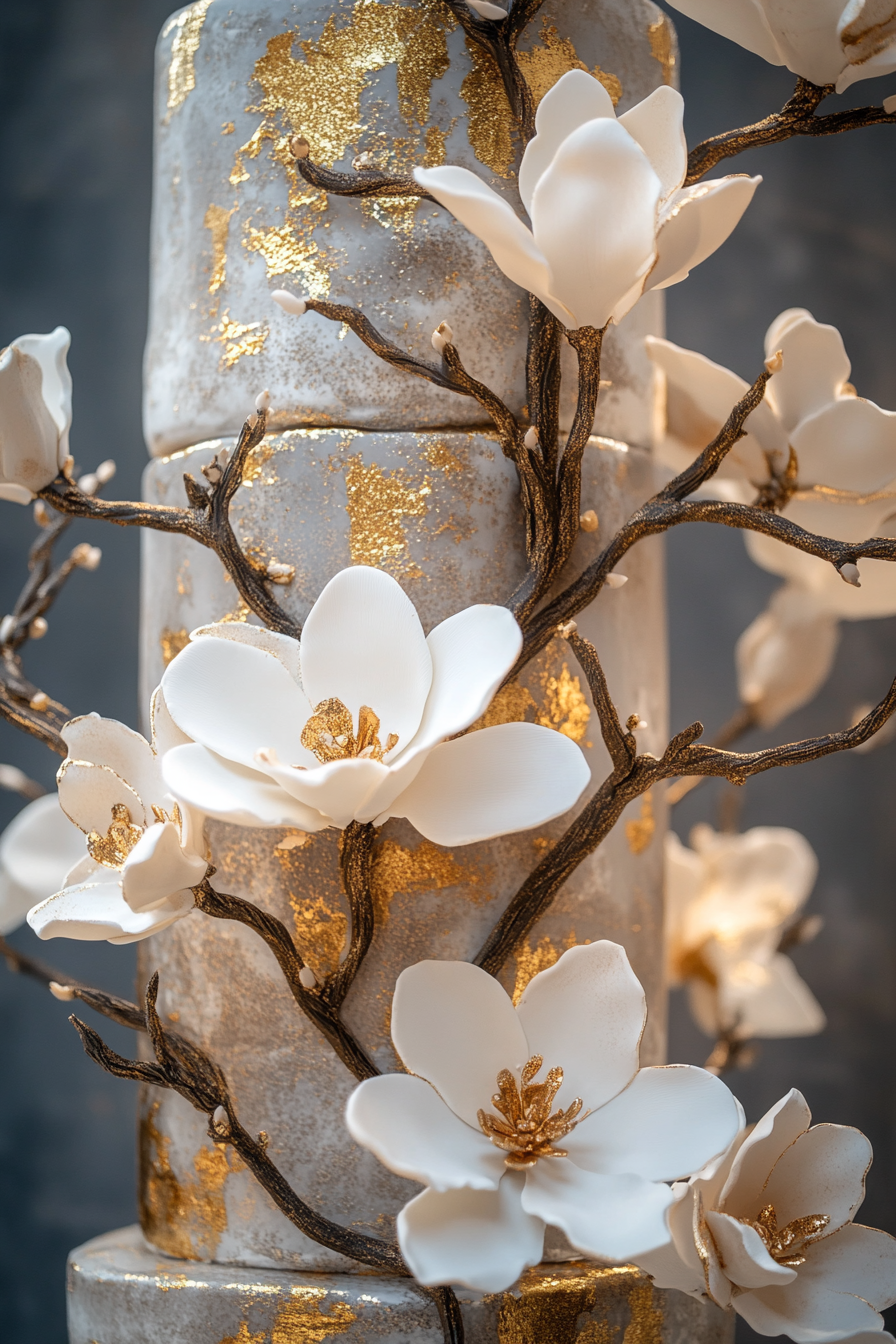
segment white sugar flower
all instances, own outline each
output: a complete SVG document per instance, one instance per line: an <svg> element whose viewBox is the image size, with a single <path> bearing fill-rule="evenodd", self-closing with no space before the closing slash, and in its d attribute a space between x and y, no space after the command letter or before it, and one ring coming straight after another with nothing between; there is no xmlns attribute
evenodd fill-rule
<svg viewBox="0 0 896 1344"><path fill-rule="evenodd" d="M71 422L72 383L66 360L70 339L70 333L62 326L45 335L30 334L18 338L0 352L0 498L22 503L28 503L35 493L55 479L69 454L68 439Z"/></svg>
<svg viewBox="0 0 896 1344"><path fill-rule="evenodd" d="M884 75L896 70L896 9L890 0L805 0L669 0L673 7L705 26L757 54L773 65L781 65L818 86L834 84L839 93L858 80Z"/></svg>
<svg viewBox="0 0 896 1344"><path fill-rule="evenodd" d="M665 854L667 970L670 985L686 983L692 1012L700 1028L714 1039L727 1032L738 1039L802 1036L817 1033L826 1025L823 1011L787 956L778 951L783 932L792 925L812 890L817 872L817 857L801 834L783 827L756 827L743 834L716 833L707 825L697 825L691 833L691 849L686 848L672 832L667 837Z"/></svg>
<svg viewBox="0 0 896 1344"><path fill-rule="evenodd" d="M134 942L162 929L189 913L195 902L190 888L201 882L207 870L199 821L179 806L163 782L160 766L162 753L186 741L169 718L161 693L157 690L152 705L153 745L123 724L91 714L71 721L61 731L69 752L57 775L60 804L73 825L83 832L80 861L68 873L59 891L28 912L28 923L42 939L62 936L85 940L106 940L119 944Z"/></svg>
<svg viewBox="0 0 896 1344"><path fill-rule="evenodd" d="M810 1128L811 1114L801 1094L793 1089L751 1129L738 1136L723 1159L674 1189L677 1198L669 1216L673 1243L658 1253L634 1257L659 1286L711 1297L720 1307L732 1306L760 1335L786 1335L799 1344L821 1344L854 1337L854 1344L893 1344L878 1313L896 1300L896 1241L884 1232L854 1224L853 1218L864 1198L864 1181L873 1156L867 1138L856 1129L826 1123Z"/></svg>
<svg viewBox="0 0 896 1344"><path fill-rule="evenodd" d="M604 327L609 320L619 321L645 291L676 284L723 243L739 221L761 179L738 174L684 188L688 152L682 127L683 101L678 92L664 85L617 119L610 95L599 81L582 70L567 72L541 100L536 116L536 135L525 148L519 175L519 193L533 225L530 232L509 204L471 171L451 166L415 170L416 180L488 247L496 263L510 280L536 295L566 327Z"/></svg>
<svg viewBox="0 0 896 1344"><path fill-rule="evenodd" d="M638 1068L639 1046L646 1015L644 994L621 946L604 941L569 949L553 967L533 977L516 1008L498 981L469 963L428 961L406 969L398 978L392 1009L392 1040L407 1071L364 1081L349 1098L346 1117L351 1136L394 1172L426 1186L401 1212L396 1225L401 1252L418 1282L429 1285L455 1283L486 1292L502 1292L542 1257L545 1226L558 1227L582 1254L618 1261L669 1242L666 1213L674 1197L665 1182L697 1169L730 1144L740 1125L739 1107L725 1085L700 1068L684 1066Z"/></svg>
<svg viewBox="0 0 896 1344"><path fill-rule="evenodd" d="M191 742L166 754L162 769L172 794L205 814L249 826L295 826L308 831L404 816L425 836L439 844L458 845L532 827L571 808L590 779L582 751L564 735L527 723L504 724L456 737L482 714L519 654L522 632L503 606L473 605L439 624L426 638L414 607L395 580L379 570L358 565L340 572L327 584L306 620L300 641L245 624L229 623L201 628L165 671L162 684L170 714Z"/></svg>
<svg viewBox="0 0 896 1344"><path fill-rule="evenodd" d="M0 837L0 935L4 936L23 924L30 908L58 890L72 866L82 858L84 849L83 839L61 810L57 794L53 793L36 799L18 813Z"/></svg>

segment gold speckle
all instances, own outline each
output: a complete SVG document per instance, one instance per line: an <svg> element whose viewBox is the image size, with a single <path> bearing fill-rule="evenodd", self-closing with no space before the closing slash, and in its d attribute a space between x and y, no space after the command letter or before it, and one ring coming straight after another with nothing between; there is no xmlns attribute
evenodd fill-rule
<svg viewBox="0 0 896 1344"><path fill-rule="evenodd" d="M649 846L655 831L656 824L653 811L651 791L647 791L642 797L640 817L625 821L625 832L630 851L635 855L642 853Z"/></svg>
<svg viewBox="0 0 896 1344"><path fill-rule="evenodd" d="M235 130L235 125L233 121L229 121L222 124L221 136L226 136L234 134Z"/></svg>
<svg viewBox="0 0 896 1344"><path fill-rule="evenodd" d="M557 28L542 18L541 46L535 45L530 52L520 52L518 56L519 64L532 92L536 105L563 75L574 69L584 70L592 74L607 90L615 106L620 100L623 90L621 82L615 74L606 72L597 64L591 72L579 58L572 42L567 38L559 36Z"/></svg>
<svg viewBox="0 0 896 1344"><path fill-rule="evenodd" d="M183 104L195 86L195 57L199 48L201 32L212 0L197 0L167 24L162 35L166 37L172 28L177 28L172 43L168 77L168 91L167 104L169 115Z"/></svg>
<svg viewBox="0 0 896 1344"><path fill-rule="evenodd" d="M652 56L659 62L663 71L663 81L665 85L674 86L676 61L676 45L674 31L668 17L662 14L657 20L648 26L647 33Z"/></svg>
<svg viewBox="0 0 896 1344"><path fill-rule="evenodd" d="M409 562L408 543L403 524L404 518L422 518L427 512L427 498L432 491L427 479L419 487L413 488L403 480L403 473L400 469L387 476L375 463L364 465L361 455L347 459L346 483L347 509L350 522L349 544L352 563L383 568L387 566L403 570L409 576L419 575L420 571Z"/></svg>
<svg viewBox="0 0 896 1344"><path fill-rule="evenodd" d="M556 947L548 936L542 937L533 949L528 940L515 952L516 974L512 998L514 1005L518 1004L526 987L536 974L555 965L562 952L576 945L576 932L572 929L567 936L562 949Z"/></svg>
<svg viewBox="0 0 896 1344"><path fill-rule="evenodd" d="M467 731L471 732L502 724L526 721L528 712L536 710L537 706L528 689L520 685L515 681L511 681L499 689L483 715L471 725Z"/></svg>
<svg viewBox="0 0 896 1344"><path fill-rule="evenodd" d="M554 728L575 742L579 742L584 738L591 712L581 688L579 677L571 675L567 664L563 663L559 677L547 677L545 681L543 708L536 721L541 725Z"/></svg>
<svg viewBox="0 0 896 1344"><path fill-rule="evenodd" d="M189 631L184 627L175 630L166 626L161 633L159 641L164 666L167 667L172 660L189 644Z"/></svg>
<svg viewBox="0 0 896 1344"><path fill-rule="evenodd" d="M422 455L425 460L433 467L443 471L447 475L462 472L464 468L464 464L448 447L444 441L437 440L428 445Z"/></svg>
<svg viewBox="0 0 896 1344"><path fill-rule="evenodd" d="M255 1334L249 1333L248 1324L246 1320L241 1320L238 1332L235 1336L228 1336L223 1338L219 1344L265 1344L267 1333L265 1330Z"/></svg>
<svg viewBox="0 0 896 1344"><path fill-rule="evenodd" d="M242 244L248 251L258 253L264 258L268 278L289 274L295 276L309 297L323 299L329 295L331 255L322 251L312 236L316 221L315 216L326 209L326 199L321 194L308 199L302 221L292 216L283 224L265 229L257 229L249 224Z"/></svg>
<svg viewBox="0 0 896 1344"><path fill-rule="evenodd" d="M303 960L311 969L321 983L337 969L345 946L348 926L347 916L340 911L331 910L322 897L304 898L289 894L294 917L295 941ZM291 851L278 851L278 858L288 861Z"/></svg>
<svg viewBox="0 0 896 1344"><path fill-rule="evenodd" d="M246 623L251 614L251 610L242 598L239 598L235 609L222 615L218 619L218 623L226 623L231 622Z"/></svg>
<svg viewBox="0 0 896 1344"><path fill-rule="evenodd" d="M224 351L221 357L220 367L232 368L243 356L259 354L264 348L270 329L260 323L242 324L230 319L229 310L225 310L219 323L213 326L209 335L200 336L200 340L207 341L213 340L224 345Z"/></svg>
<svg viewBox="0 0 896 1344"><path fill-rule="evenodd" d="M141 1123L140 1133L141 1199L141 1225L148 1240L165 1253L184 1259L214 1258L220 1237L227 1226L224 1187L227 1176L243 1169L243 1163L230 1149L202 1147L193 1158L194 1176L179 1180L171 1165L169 1155L170 1139L160 1132L156 1124L159 1103L155 1101Z"/></svg>
<svg viewBox="0 0 896 1344"><path fill-rule="evenodd" d="M280 1309L271 1331L271 1344L320 1344L325 1339L348 1331L357 1318L348 1303L341 1301L326 1303L327 1289L302 1286L291 1288L291 1300Z"/></svg>
<svg viewBox="0 0 896 1344"><path fill-rule="evenodd" d="M439 848L430 841L425 841L413 851L388 838L375 848L371 876L371 888L378 927L382 928L388 920L392 898L399 892L431 892L459 885L477 886L481 878L472 868L458 863L451 852Z"/></svg>
<svg viewBox="0 0 896 1344"><path fill-rule="evenodd" d="M202 226L210 231L212 246L212 271L208 288L209 293L213 294L224 284L226 275L226 258L229 224L236 207L228 209L211 203L206 210Z"/></svg>
<svg viewBox="0 0 896 1344"><path fill-rule="evenodd" d="M631 1318L623 1337L623 1344L662 1344L663 1311L661 1307L653 1307L653 1285L650 1281L634 1285L629 1292L629 1302Z"/></svg>
<svg viewBox="0 0 896 1344"><path fill-rule="evenodd" d="M461 83L460 94L468 109L467 135L477 158L499 176L508 178L513 175L511 170L514 154L511 131L512 124L510 112L499 69L491 54L466 39L472 68Z"/></svg>
<svg viewBox="0 0 896 1344"><path fill-rule="evenodd" d="M278 478L274 471L265 477L264 470L274 457L275 449L272 443L264 439L251 451L246 460L242 480L242 486L250 488L259 481L267 485L278 484Z"/></svg>

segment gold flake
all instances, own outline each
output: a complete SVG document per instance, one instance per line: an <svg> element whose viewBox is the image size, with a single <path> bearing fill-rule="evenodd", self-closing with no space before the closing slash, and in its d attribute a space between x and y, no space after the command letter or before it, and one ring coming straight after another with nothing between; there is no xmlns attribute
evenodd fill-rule
<svg viewBox="0 0 896 1344"><path fill-rule="evenodd" d="M422 455L424 459L433 467L443 471L447 476L464 471L464 465L458 457L452 452L444 441L437 440L428 445Z"/></svg>
<svg viewBox="0 0 896 1344"><path fill-rule="evenodd" d="M171 48L171 55L168 73L168 95L167 99L168 117L183 104L195 86L195 57L199 48L201 33L212 0L196 0L166 25L162 35L166 37L172 28L176 29Z"/></svg>
<svg viewBox="0 0 896 1344"><path fill-rule="evenodd" d="M515 681L511 681L499 689L483 715L471 725L467 732L471 732L501 724L527 721L528 711L537 711L537 706L529 690Z"/></svg>
<svg viewBox="0 0 896 1344"><path fill-rule="evenodd" d="M676 42L673 28L667 16L663 15L648 26L647 33L652 56L659 62L663 71L663 81L665 85L674 86L676 61Z"/></svg>
<svg viewBox="0 0 896 1344"><path fill-rule="evenodd" d="M245 1320L241 1320L238 1332L235 1336L226 1336L218 1344L266 1344L267 1334L264 1330L256 1334L250 1334L248 1327L248 1322Z"/></svg>
<svg viewBox="0 0 896 1344"><path fill-rule="evenodd" d="M279 1310L271 1331L271 1344L320 1344L331 1336L346 1333L356 1321L356 1315L347 1302L340 1301L326 1302L328 1291L323 1288L302 1286L292 1288L290 1294L291 1300Z"/></svg>
<svg viewBox="0 0 896 1344"><path fill-rule="evenodd" d="M532 92L536 105L563 75L574 69L584 70L592 74L607 90L615 106L620 100L623 90L621 82L616 75L605 71L597 64L591 72L579 58L572 42L567 38L559 36L557 28L543 17L541 33L542 46L535 45L531 51L518 53L519 64Z"/></svg>
<svg viewBox="0 0 896 1344"><path fill-rule="evenodd" d="M433 892L456 886L479 886L480 876L471 868L458 863L451 852L438 847L430 841L425 841L413 851L390 839L385 839L374 851L371 875L371 889L378 928L382 928L388 920L392 898L399 892Z"/></svg>
<svg viewBox="0 0 896 1344"><path fill-rule="evenodd" d="M311 751L322 764L354 758L366 758L381 762L384 756L397 747L399 736L390 732L384 747L379 740L380 719L369 706L362 705L359 710L358 733L354 735L351 711L337 698L329 698L315 706L302 731L301 742L306 749Z"/></svg>
<svg viewBox="0 0 896 1344"><path fill-rule="evenodd" d="M556 946L548 936L542 937L534 949L528 941L515 952L516 974L512 998L514 1005L518 1004L524 991L534 976L556 964L562 952L576 945L576 935L574 930L570 930L561 949Z"/></svg>
<svg viewBox="0 0 896 1344"><path fill-rule="evenodd" d="M212 327L209 335L199 336L202 341L214 341L225 346L220 362L220 368L232 368L243 356L259 354L264 348L270 329L259 322L248 324L241 324L229 318L229 310L225 310L220 322Z"/></svg>
<svg viewBox="0 0 896 1344"><path fill-rule="evenodd" d="M629 1292L630 1321L625 1330L622 1344L662 1344L663 1332L663 1307L653 1307L653 1285L650 1281L634 1285Z"/></svg>
<svg viewBox="0 0 896 1344"><path fill-rule="evenodd" d="M577 1097L566 1110L561 1109L551 1114L554 1099L563 1082L563 1069L557 1066L549 1070L543 1083L537 1084L533 1081L543 1066L543 1056L537 1055L529 1059L522 1069L520 1086L510 1070L502 1070L497 1077L498 1092L491 1098L491 1103L504 1119L500 1119L480 1109L477 1114L480 1128L495 1146L506 1152L505 1165L511 1169L524 1169L534 1166L540 1158L566 1157L567 1151L553 1146L556 1141L565 1137L576 1127L583 1102Z"/></svg>
<svg viewBox="0 0 896 1344"><path fill-rule="evenodd" d="M251 614L251 610L242 598L239 597L237 607L232 611L224 614L218 618L218 623L226 623L231 622L246 623Z"/></svg>
<svg viewBox="0 0 896 1344"><path fill-rule="evenodd" d="M403 524L404 518L422 518L427 512L427 497L432 493L428 478L416 489L405 483L403 470L399 469L387 476L375 463L365 465L360 454L347 460L345 477L347 501L346 506L350 523L349 545L352 563L382 568L389 567L405 572L409 577L419 576L420 572L409 560L408 542Z"/></svg>
<svg viewBox="0 0 896 1344"><path fill-rule="evenodd" d="M204 217L203 226L210 231L212 246L212 271L208 288L210 294L215 293L224 284L226 276L226 254L230 220L236 209L235 206L228 210L215 204L209 204Z"/></svg>
<svg viewBox="0 0 896 1344"><path fill-rule="evenodd" d="M104 867L121 871L128 856L144 833L144 828L131 822L130 812L124 804L116 803L111 808L112 821L105 836L96 831L89 832L87 839L87 848L91 858Z"/></svg>
<svg viewBox="0 0 896 1344"><path fill-rule="evenodd" d="M460 96L467 105L467 136L477 158L499 176L509 178L513 176L512 169L514 154L511 131L512 120L499 69L489 53L466 38L471 67L460 86Z"/></svg>
<svg viewBox="0 0 896 1344"><path fill-rule="evenodd" d="M516 1290L502 1295L497 1324L498 1344L662 1344L662 1309L653 1307L653 1285L640 1271L630 1266L603 1268L580 1261L551 1267L550 1274L542 1267L525 1271ZM619 1340L623 1320L627 1321L623 1337Z"/></svg>
<svg viewBox="0 0 896 1344"><path fill-rule="evenodd" d="M141 1226L148 1239L164 1253L183 1259L214 1258L220 1237L227 1227L224 1187L227 1176L243 1169L242 1161L230 1149L202 1147L193 1157L194 1176L179 1180L171 1165L169 1154L170 1138L160 1132L156 1124L159 1103L155 1101L140 1124L140 1156Z"/></svg>
<svg viewBox="0 0 896 1344"><path fill-rule="evenodd" d="M291 217L281 225L263 229L247 226L243 244L247 251L259 253L265 260L268 278L289 274L295 276L310 298L325 299L330 293L330 270L336 253L323 253L312 235L316 222L315 216L327 208L326 198L319 194L306 199L307 212L303 222Z"/></svg>
<svg viewBox="0 0 896 1344"><path fill-rule="evenodd" d="M252 488L256 481L268 485L278 484L278 477L275 471L265 476L264 469L273 459L275 452L274 444L264 439L248 455L244 468L242 479L242 487Z"/></svg>
<svg viewBox="0 0 896 1344"><path fill-rule="evenodd" d="M559 677L550 676L545 679L543 708L536 721L543 726L554 728L575 742L581 742L585 734L591 713L581 686L579 677L570 674L568 666L564 661Z"/></svg>
<svg viewBox="0 0 896 1344"><path fill-rule="evenodd" d="M741 1218L737 1221L752 1227L759 1235L772 1259L781 1265L790 1268L797 1268L805 1263L806 1257L802 1252L825 1231L830 1221L829 1215L821 1214L804 1216L793 1220L782 1228L778 1228L776 1209L770 1203L761 1210L756 1220Z"/></svg>
<svg viewBox="0 0 896 1344"><path fill-rule="evenodd" d="M348 917L340 911L332 911L322 897L304 898L290 894L290 900L294 918L295 941L302 959L313 971L319 983L323 983L338 968L346 943L348 928ZM289 850L278 857L287 861L283 866L287 871Z"/></svg>
<svg viewBox="0 0 896 1344"><path fill-rule="evenodd" d="M222 124L221 136L227 136L235 133L235 125L233 121L229 121Z"/></svg>
<svg viewBox="0 0 896 1344"><path fill-rule="evenodd" d="M163 662L165 667L189 644L189 633L185 626L175 630L166 626L162 631L159 640Z"/></svg>
<svg viewBox="0 0 896 1344"><path fill-rule="evenodd" d="M656 823L653 811L651 792L648 790L642 797L640 817L625 821L625 833L629 848L632 854L639 855L647 849L654 835Z"/></svg>

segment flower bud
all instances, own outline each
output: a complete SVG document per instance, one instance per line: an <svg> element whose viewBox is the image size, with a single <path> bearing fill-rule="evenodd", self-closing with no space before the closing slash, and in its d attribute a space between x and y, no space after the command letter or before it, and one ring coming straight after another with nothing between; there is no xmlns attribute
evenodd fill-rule
<svg viewBox="0 0 896 1344"><path fill-rule="evenodd" d="M308 141L303 136L295 135L289 139L289 149L293 158L297 160L303 160L309 157L310 151L310 146Z"/></svg>
<svg viewBox="0 0 896 1344"><path fill-rule="evenodd" d="M843 580L847 583L857 588L861 587L859 570L857 564L848 562L839 567L838 572Z"/></svg>
<svg viewBox="0 0 896 1344"><path fill-rule="evenodd" d="M12 614L7 614L0 622L0 645L7 644L12 638L15 632L17 624L16 619Z"/></svg>
<svg viewBox="0 0 896 1344"><path fill-rule="evenodd" d="M99 485L99 481L96 473L88 473L79 478L77 483L80 490L86 495L94 495Z"/></svg>
<svg viewBox="0 0 896 1344"><path fill-rule="evenodd" d="M95 472L98 481L101 485L109 482L115 475L117 470L115 461L111 459L107 459L98 465Z"/></svg>
<svg viewBox="0 0 896 1344"><path fill-rule="evenodd" d="M352 162L352 166L355 171L362 171L374 169L374 164L372 163L369 151L364 151L355 157Z"/></svg>
<svg viewBox="0 0 896 1344"><path fill-rule="evenodd" d="M295 566L283 563L276 562L268 563L267 570L267 575L268 579L275 583L283 585L288 584L295 576Z"/></svg>
<svg viewBox="0 0 896 1344"><path fill-rule="evenodd" d="M215 1129L229 1133L230 1129L230 1122L228 1114L225 1107L220 1105L215 1108L212 1117L212 1124Z"/></svg>
<svg viewBox="0 0 896 1344"><path fill-rule="evenodd" d="M102 552L100 548L86 543L81 543L72 550L70 558L74 565L92 571L97 569L102 559Z"/></svg>
<svg viewBox="0 0 896 1344"><path fill-rule="evenodd" d="M539 446L539 439L537 427L533 424L526 432L524 439L524 445L528 450L533 451Z"/></svg>
<svg viewBox="0 0 896 1344"><path fill-rule="evenodd" d="M36 712L44 712L48 707L50 702L48 694L42 691L38 691L29 702L29 707Z"/></svg>
<svg viewBox="0 0 896 1344"><path fill-rule="evenodd" d="M556 632L559 637L566 639L577 632L577 624L575 620L570 620L557 626Z"/></svg>
<svg viewBox="0 0 896 1344"><path fill-rule="evenodd" d="M68 455L68 437L71 420L71 378L65 361L71 337L65 328L58 327L48 335L27 335L18 338L0 354L0 498L25 503L57 476Z"/></svg>
<svg viewBox="0 0 896 1344"><path fill-rule="evenodd" d="M0 787L15 792L28 796L37 788L24 772L17 767L6 764L0 764Z"/></svg>
<svg viewBox="0 0 896 1344"><path fill-rule="evenodd" d="M37 616L31 622L29 628L29 636L36 641L44 637L48 630L48 623L45 618L41 616Z"/></svg>
<svg viewBox="0 0 896 1344"><path fill-rule="evenodd" d="M448 323L443 321L432 334L431 341L433 347L436 352L441 355L444 351L447 345L453 344L454 339L454 335L452 330Z"/></svg>
<svg viewBox="0 0 896 1344"><path fill-rule="evenodd" d="M73 987L68 985L63 985L55 981L50 981L48 987L53 997L58 1000L67 1002L75 999L75 992Z"/></svg>
<svg viewBox="0 0 896 1344"><path fill-rule="evenodd" d="M271 292L271 298L287 313L298 316L303 315L306 311L307 305L305 299L295 295L285 290L279 289Z"/></svg>
<svg viewBox="0 0 896 1344"><path fill-rule="evenodd" d="M299 973L299 978L303 987L307 989L313 989L317 984L317 979L312 969L307 965L302 967Z"/></svg>
<svg viewBox="0 0 896 1344"><path fill-rule="evenodd" d="M892 95L883 100L883 108L886 113L891 114L896 113L896 95Z"/></svg>
<svg viewBox="0 0 896 1344"><path fill-rule="evenodd" d="M271 403L270 391L266 389L256 397L255 406L256 411L260 414L265 414L269 411Z"/></svg>
<svg viewBox="0 0 896 1344"><path fill-rule="evenodd" d="M48 526L50 522L50 513L46 506L42 500L37 500L34 505L33 514L35 524L39 527L44 528Z"/></svg>
<svg viewBox="0 0 896 1344"><path fill-rule="evenodd" d="M580 526L582 530L589 533L593 533L598 531L599 523L598 517L596 513L593 509L589 509L581 514L579 520Z"/></svg>
<svg viewBox="0 0 896 1344"><path fill-rule="evenodd" d="M495 21L497 21L507 17L508 11L490 2L490 0L467 0L469 7L477 14L481 17Z"/></svg>
<svg viewBox="0 0 896 1344"><path fill-rule="evenodd" d="M776 353L765 361L765 369L770 375L774 375L780 372L783 366L783 351L779 349Z"/></svg>
<svg viewBox="0 0 896 1344"><path fill-rule="evenodd" d="M628 576L622 574L618 572L614 571L607 576L606 583L609 588L616 589L621 588L624 584L628 582Z"/></svg>

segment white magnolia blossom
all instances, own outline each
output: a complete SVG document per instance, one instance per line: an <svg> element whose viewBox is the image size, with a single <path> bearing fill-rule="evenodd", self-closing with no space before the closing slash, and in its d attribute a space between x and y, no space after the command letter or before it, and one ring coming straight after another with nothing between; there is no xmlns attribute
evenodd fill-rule
<svg viewBox="0 0 896 1344"><path fill-rule="evenodd" d="M565 326L603 328L610 319L618 322L646 290L665 288L682 280L725 241L738 222L761 179L736 174L682 189L687 163L681 94L664 85L617 119L611 97L601 83L583 70L568 71L542 98L536 114L536 134L525 149L519 173L519 192L532 224L531 232L506 201L470 170L453 166L414 169L416 180L488 247L496 263L509 279L537 296Z"/></svg>
<svg viewBox="0 0 896 1344"><path fill-rule="evenodd" d="M30 334L18 338L0 352L0 498L20 503L28 503L35 493L56 478L69 453L68 441L72 414L72 382L66 361L71 334L61 325L47 335Z"/></svg>
<svg viewBox="0 0 896 1344"><path fill-rule="evenodd" d="M700 1028L713 1039L727 1032L740 1039L804 1036L822 1031L826 1023L823 1011L788 957L778 951L783 932L795 921L814 885L818 864L812 848L800 833L783 827L756 827L742 834L715 833L708 825L697 825L690 834L692 848L686 848L673 833L667 834L665 857L667 971L670 985L686 984L692 1013Z"/></svg>
<svg viewBox="0 0 896 1344"><path fill-rule="evenodd" d="M872 1159L871 1144L857 1129L824 1123L810 1128L811 1114L801 1094L793 1089L752 1128L739 1134L724 1157L690 1180L674 1187L676 1201L669 1215L672 1243L657 1254L634 1257L659 1286L711 1297L720 1307L732 1306L760 1335L785 1335L799 1344L823 1344L851 1337L855 1344L893 1344L878 1313L896 1300L896 1241L886 1233L852 1223L865 1194L864 1181Z"/></svg>
<svg viewBox="0 0 896 1344"><path fill-rule="evenodd" d="M818 86L834 84L839 93L858 80L884 75L896 70L896 8L891 0L794 0L669 0L673 7L714 31L748 49L774 65L781 65Z"/></svg>
<svg viewBox="0 0 896 1344"><path fill-rule="evenodd" d="M24 924L29 909L59 889L67 873L83 855L83 840L60 808L57 794L53 793L32 801L16 815L0 837L0 935L4 936Z"/></svg>
<svg viewBox="0 0 896 1344"><path fill-rule="evenodd" d="M201 882L207 870L200 820L178 804L162 780L161 755L186 741L169 718L161 693L157 689L152 704L153 744L121 723L92 714L71 720L61 731L69 752L57 775L60 805L81 833L81 858L69 871L59 890L28 913L28 923L43 940L59 936L124 944L143 939L190 913L195 901L190 888Z"/></svg>
<svg viewBox="0 0 896 1344"><path fill-rule="evenodd" d="M518 656L522 636L516 621L503 606L474 605L441 622L426 638L414 607L396 581L380 570L359 566L343 570L328 583L307 617L300 641L246 624L227 623L201 628L165 671L162 686L171 716L192 741L167 753L162 768L172 794L204 814L248 826L294 826L310 832L396 816L407 818L423 835L439 844L457 845L529 828L567 811L580 795L591 774L581 750L563 734L528 723L505 723L456 737L482 714Z"/></svg>
<svg viewBox="0 0 896 1344"><path fill-rule="evenodd" d="M532 978L516 1008L497 980L470 963L429 961L408 968L398 977L391 1017L392 1041L407 1071L365 1080L350 1096L345 1117L352 1137L394 1172L426 1186L398 1215L397 1232L402 1253L417 1281L429 1285L454 1283L485 1292L502 1291L542 1258L545 1226L559 1227L579 1252L619 1262L669 1241L666 1214L674 1196L666 1182L698 1168L730 1143L740 1126L740 1109L726 1086L700 1068L681 1066L638 1068L639 1047L646 1016L644 993L621 946L604 941L569 949L554 966Z"/></svg>
<svg viewBox="0 0 896 1344"><path fill-rule="evenodd" d="M851 366L839 332L802 309L790 309L774 320L765 338L766 358L782 351L783 367L768 383L763 403L746 421L747 434L726 457L717 477L708 482L703 493L750 503L773 469L779 476L786 469L791 447L796 455L798 473L795 490L781 513L808 531L848 542L891 533L896 523L896 415L857 395L848 380ZM748 553L757 564L788 581L741 639L737 654L741 696L763 726L771 726L812 697L829 673L837 647L837 622L896 614L896 567L884 561L860 561L860 588L844 581L831 564L757 532L744 532ZM679 472L713 439L748 386L739 376L699 354L658 338L648 338L648 351L665 375L667 391L667 431L658 451L662 462Z"/></svg>

